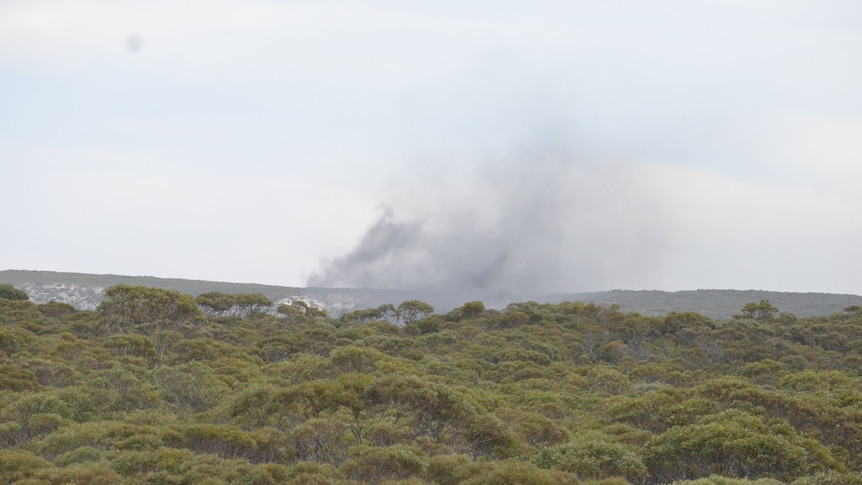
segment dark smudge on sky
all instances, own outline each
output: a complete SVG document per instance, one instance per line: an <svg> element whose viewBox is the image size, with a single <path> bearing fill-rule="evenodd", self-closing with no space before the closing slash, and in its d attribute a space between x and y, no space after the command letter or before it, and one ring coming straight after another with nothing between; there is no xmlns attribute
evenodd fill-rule
<svg viewBox="0 0 862 485"><path fill-rule="evenodd" d="M133 34L128 37L126 41L126 46L127 50L131 53L135 53L141 50L143 46L143 37L137 34Z"/></svg>

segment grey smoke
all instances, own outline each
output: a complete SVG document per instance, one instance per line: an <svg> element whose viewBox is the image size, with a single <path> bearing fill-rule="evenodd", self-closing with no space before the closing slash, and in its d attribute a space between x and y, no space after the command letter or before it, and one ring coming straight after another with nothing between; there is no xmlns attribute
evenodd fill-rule
<svg viewBox="0 0 862 485"><path fill-rule="evenodd" d="M396 184L400 189L391 193L381 214L350 253L324 264L321 271L311 276L309 286L407 289L449 291L472 295L532 295L548 292L587 291L638 284L628 276L641 273L646 277L659 268L665 245L666 226L660 204L646 181L623 164L582 159L563 149L550 152L532 151L468 166L479 167L462 171L443 169L436 174L422 174Z"/></svg>

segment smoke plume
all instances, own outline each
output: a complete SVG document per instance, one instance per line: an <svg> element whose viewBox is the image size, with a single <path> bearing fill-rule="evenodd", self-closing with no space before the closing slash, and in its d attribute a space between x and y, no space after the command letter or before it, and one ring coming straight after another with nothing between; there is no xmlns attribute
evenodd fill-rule
<svg viewBox="0 0 862 485"><path fill-rule="evenodd" d="M663 226L662 211L644 179L643 170L620 163L587 161L565 152L532 152L479 163L467 163L463 169L446 168L417 174L392 186L381 214L351 252L327 263L309 279L309 286L407 289L449 291L478 296L497 295L501 297L545 293L604 289L615 282L638 284L630 279L623 281L620 277L654 272L661 259Z"/></svg>

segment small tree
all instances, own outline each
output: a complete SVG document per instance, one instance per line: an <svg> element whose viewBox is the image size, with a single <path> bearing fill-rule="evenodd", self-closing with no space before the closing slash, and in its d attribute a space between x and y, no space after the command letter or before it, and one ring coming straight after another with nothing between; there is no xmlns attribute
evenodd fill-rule
<svg viewBox="0 0 862 485"><path fill-rule="evenodd" d="M196 296L195 301L206 314L214 316L225 316L234 315L242 317L249 317L253 315L266 312L271 308L273 304L271 300L261 293L229 294L218 292L210 292Z"/></svg>
<svg viewBox="0 0 862 485"><path fill-rule="evenodd" d="M738 315L734 315L734 319L751 319L761 321L768 321L773 319L779 310L768 301L770 300L763 299L758 303L748 303L742 308L742 313Z"/></svg>
<svg viewBox="0 0 862 485"><path fill-rule="evenodd" d="M465 318L475 318L481 315L485 311L485 307L482 301L476 301L466 302L461 308L462 312L462 316Z"/></svg>
<svg viewBox="0 0 862 485"><path fill-rule="evenodd" d="M261 293L236 294L236 301L235 306L238 314L244 317L248 317L268 311L273 305L272 301Z"/></svg>
<svg viewBox="0 0 862 485"><path fill-rule="evenodd" d="M382 319L383 319L394 325L397 325L399 318L398 311L393 304L385 304L377 307L376 311L380 313Z"/></svg>
<svg viewBox="0 0 862 485"><path fill-rule="evenodd" d="M383 315L378 309L367 309L355 310L342 316L342 320L363 324L384 319Z"/></svg>
<svg viewBox="0 0 862 485"><path fill-rule="evenodd" d="M434 309L430 304L416 300L407 300L398 305L397 309L400 319L404 324L408 324L433 313Z"/></svg>
<svg viewBox="0 0 862 485"><path fill-rule="evenodd" d="M29 300L29 295L24 291L16 288L9 284L0 284L0 299L16 300L21 301L25 301Z"/></svg>
<svg viewBox="0 0 862 485"><path fill-rule="evenodd" d="M152 287L120 284L105 289L106 298L97 307L98 312L112 324L116 325L123 331L132 326L139 327L147 333L160 330L167 326L173 326L193 319L201 313L192 296L173 290L168 290Z"/></svg>
<svg viewBox="0 0 862 485"><path fill-rule="evenodd" d="M223 316L228 315L235 305L235 296L233 295L220 292L209 292L198 295L195 299L196 302L206 314L213 316Z"/></svg>
<svg viewBox="0 0 862 485"><path fill-rule="evenodd" d="M313 306L302 300L295 300L289 304L282 304L277 307L276 312L286 320L305 320L317 318L327 318L327 314L325 310Z"/></svg>

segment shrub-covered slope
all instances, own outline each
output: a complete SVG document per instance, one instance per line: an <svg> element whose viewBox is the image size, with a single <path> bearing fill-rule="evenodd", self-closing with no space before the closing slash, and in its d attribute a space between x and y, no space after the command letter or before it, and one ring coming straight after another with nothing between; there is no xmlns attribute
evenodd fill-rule
<svg viewBox="0 0 862 485"><path fill-rule="evenodd" d="M583 303L516 303L499 312L473 301L445 314L434 314L429 305L414 301L353 312L336 319L298 302L269 313L263 295L190 295L163 289L117 285L96 311L79 311L67 304L0 299L0 482L30 484L95 483L272 483L557 484L602 483L611 484L862 483L862 395L859 372L862 361L862 309L854 307L835 315L802 319L779 313L766 302L747 306L735 320L716 321L692 312L649 317Z"/></svg>

